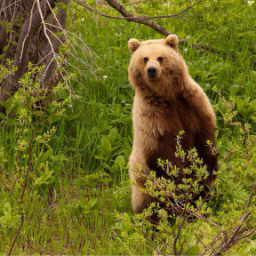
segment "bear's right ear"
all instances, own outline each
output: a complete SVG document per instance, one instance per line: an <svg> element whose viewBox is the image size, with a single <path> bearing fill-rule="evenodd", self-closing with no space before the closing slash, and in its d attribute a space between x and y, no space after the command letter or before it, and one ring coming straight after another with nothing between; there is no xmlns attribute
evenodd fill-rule
<svg viewBox="0 0 256 256"><path fill-rule="evenodd" d="M165 39L165 43L170 46L176 50L178 50L179 39L177 35L173 34L170 35L166 37L168 38Z"/></svg>
<svg viewBox="0 0 256 256"><path fill-rule="evenodd" d="M128 42L128 47L131 54L132 54L138 49L141 44L137 39L130 39Z"/></svg>

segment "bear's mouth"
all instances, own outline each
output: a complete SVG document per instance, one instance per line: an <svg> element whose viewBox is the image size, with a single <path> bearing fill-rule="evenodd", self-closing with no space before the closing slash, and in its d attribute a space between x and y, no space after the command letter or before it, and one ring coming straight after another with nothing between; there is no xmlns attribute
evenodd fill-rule
<svg viewBox="0 0 256 256"><path fill-rule="evenodd" d="M148 79L151 80L156 80L158 77L155 75L151 75L153 76L148 75Z"/></svg>

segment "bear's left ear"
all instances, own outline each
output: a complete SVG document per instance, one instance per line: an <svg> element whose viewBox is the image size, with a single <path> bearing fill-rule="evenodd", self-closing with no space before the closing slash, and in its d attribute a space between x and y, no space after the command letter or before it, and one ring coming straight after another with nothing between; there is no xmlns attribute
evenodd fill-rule
<svg viewBox="0 0 256 256"><path fill-rule="evenodd" d="M132 54L138 49L141 44L138 40L133 38L134 39L130 39L128 42L128 47L131 54Z"/></svg>
<svg viewBox="0 0 256 256"><path fill-rule="evenodd" d="M179 42L178 36L174 34L172 34L166 37L168 38L165 39L165 43L170 46L176 50L178 50L178 46Z"/></svg>

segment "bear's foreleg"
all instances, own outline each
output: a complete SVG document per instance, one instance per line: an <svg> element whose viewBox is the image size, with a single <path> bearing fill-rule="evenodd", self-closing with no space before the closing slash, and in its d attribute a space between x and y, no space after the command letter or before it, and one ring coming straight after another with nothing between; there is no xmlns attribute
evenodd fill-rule
<svg viewBox="0 0 256 256"><path fill-rule="evenodd" d="M154 201L154 199L149 195L144 193L140 190L139 186L135 185L133 185L132 188L132 205L133 209L136 214L143 212L144 209L149 207L150 203Z"/></svg>

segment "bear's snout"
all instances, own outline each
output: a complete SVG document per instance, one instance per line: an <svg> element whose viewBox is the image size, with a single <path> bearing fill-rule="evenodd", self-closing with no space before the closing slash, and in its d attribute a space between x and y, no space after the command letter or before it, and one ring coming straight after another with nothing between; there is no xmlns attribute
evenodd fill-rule
<svg viewBox="0 0 256 256"><path fill-rule="evenodd" d="M147 69L148 77L151 79L155 79L157 76L157 69L154 67L150 67Z"/></svg>

